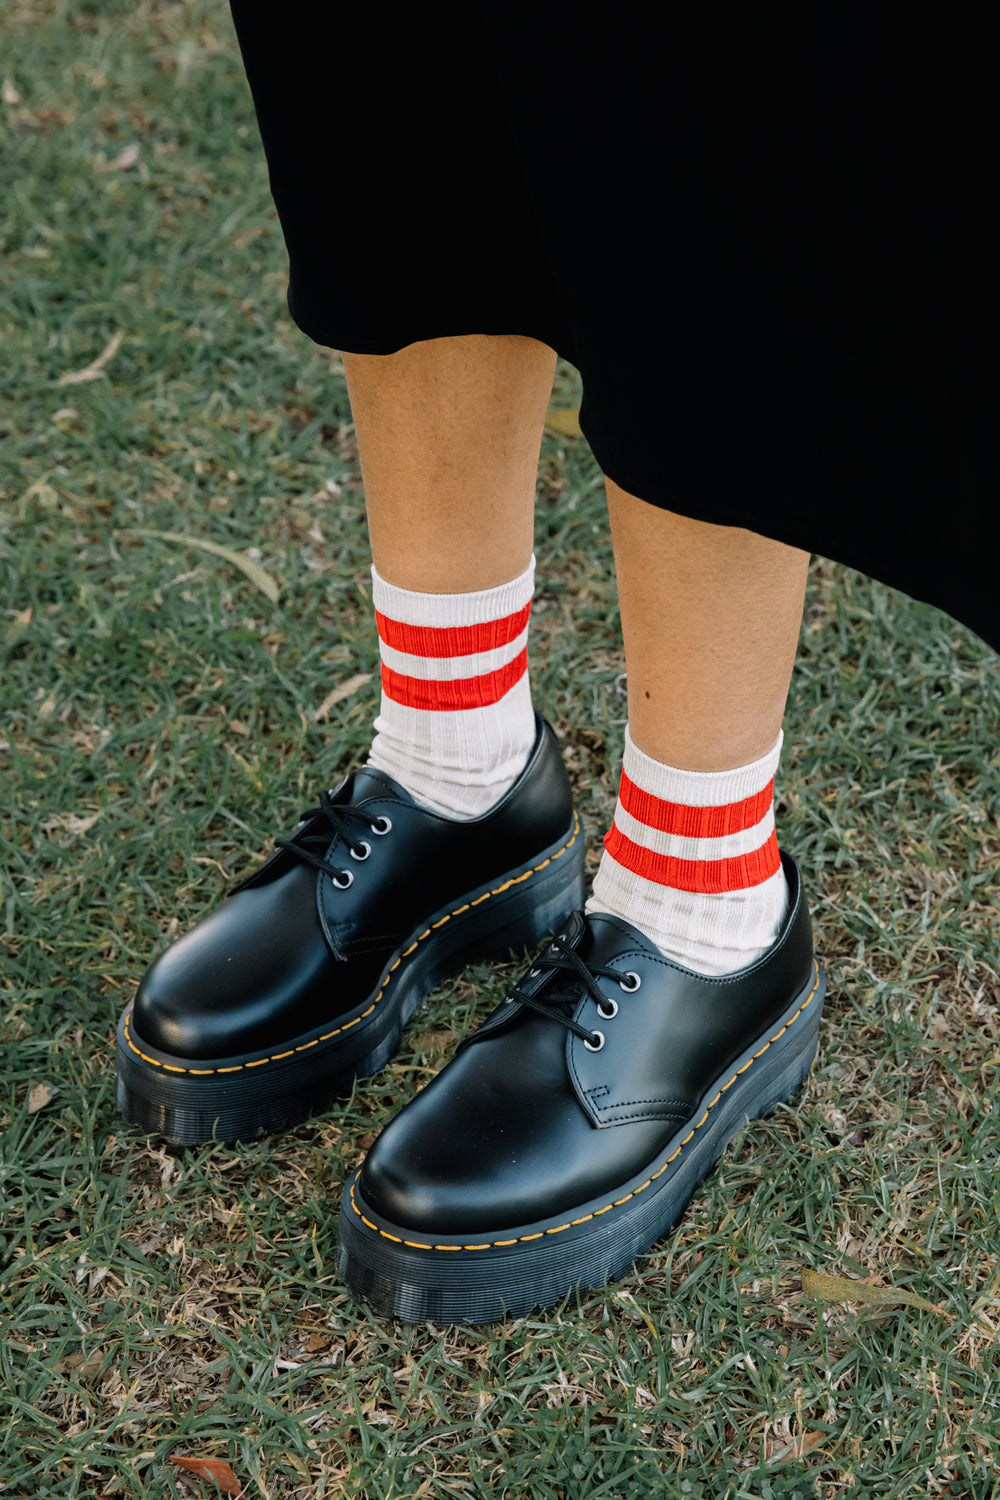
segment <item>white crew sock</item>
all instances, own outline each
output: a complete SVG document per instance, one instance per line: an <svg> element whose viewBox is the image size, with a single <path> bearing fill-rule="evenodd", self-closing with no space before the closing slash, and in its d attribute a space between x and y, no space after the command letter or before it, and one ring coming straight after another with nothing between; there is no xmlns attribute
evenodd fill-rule
<svg viewBox="0 0 1000 1500"><path fill-rule="evenodd" d="M495 588L460 594L434 594L408 591L388 583L372 568L374 602L380 642L382 697L368 764L395 778L421 805L455 819L474 819L494 806L519 776L537 737L527 667L527 642L535 559L521 576Z"/></svg>
<svg viewBox="0 0 1000 1500"><path fill-rule="evenodd" d="M734 972L758 959L774 944L787 906L787 884L780 862L773 817L773 779L779 763L783 734L768 754L744 767L716 773L686 772L658 762L637 749L626 729L621 787L613 825L608 834L587 913L610 912L630 922L652 940L664 955L706 976Z"/></svg>

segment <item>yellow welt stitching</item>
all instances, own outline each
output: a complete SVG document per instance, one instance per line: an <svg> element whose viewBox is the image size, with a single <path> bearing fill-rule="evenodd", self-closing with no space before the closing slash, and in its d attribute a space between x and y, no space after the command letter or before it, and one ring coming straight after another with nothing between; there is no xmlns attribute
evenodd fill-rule
<svg viewBox="0 0 1000 1500"><path fill-rule="evenodd" d="M398 1243L402 1243L403 1242L401 1238L393 1235L385 1231L380 1232L388 1239Z"/></svg>
<svg viewBox="0 0 1000 1500"><path fill-rule="evenodd" d="M432 1245L421 1242L416 1242L405 1240L402 1242L409 1247L425 1249L431 1249Z"/></svg>
<svg viewBox="0 0 1000 1500"><path fill-rule="evenodd" d="M771 1044L770 1040L743 1068L738 1069L728 1081L722 1085L698 1122L658 1170L630 1194L587 1215L543 1232L477 1245L445 1245L425 1246L416 1242L402 1241L418 1248L431 1248L442 1251L467 1250L478 1250L495 1247L507 1247L518 1243L529 1242L589 1221L628 1201L656 1181L682 1152L684 1147L708 1118L711 1109L736 1078L750 1066L755 1058L761 1056ZM351 1207L366 1226L386 1238L398 1242L398 1238L370 1223L356 1206L354 1187L360 1174L360 1168L349 1190ZM814 958L815 981L810 994L783 1028L771 1041L775 1040L787 1030L812 1001L819 983L819 968Z"/></svg>
<svg viewBox="0 0 1000 1500"><path fill-rule="evenodd" d="M518 877L514 877L472 902L455 909L423 932L393 963L387 973L386 978L370 1006L359 1016L304 1044L298 1044L292 1049L255 1061L218 1069L189 1069L163 1063L142 1052L134 1043L129 1030L128 1021L132 1008L131 1003L124 1022L124 1035L131 1051L150 1066L166 1071L202 1076L234 1073L285 1059L297 1052L307 1050L350 1029L372 1013L381 1000L397 968L432 932L456 916L544 870L553 860L559 858L572 847L580 833L579 817L575 812L572 836L561 849Z"/></svg>

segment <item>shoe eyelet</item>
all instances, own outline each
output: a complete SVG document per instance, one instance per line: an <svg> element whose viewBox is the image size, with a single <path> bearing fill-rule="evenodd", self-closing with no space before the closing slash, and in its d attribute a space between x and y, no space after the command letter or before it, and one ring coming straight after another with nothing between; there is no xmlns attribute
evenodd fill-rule
<svg viewBox="0 0 1000 1500"><path fill-rule="evenodd" d="M619 1007L618 1002L613 998L609 997L597 1006L598 1014L604 1019L609 1020L614 1018L618 1013Z"/></svg>
<svg viewBox="0 0 1000 1500"><path fill-rule="evenodd" d="M371 852L371 846L367 841L361 840L360 847L364 852L359 854L353 847L350 850L351 857L357 861L362 862L368 858Z"/></svg>
<svg viewBox="0 0 1000 1500"><path fill-rule="evenodd" d="M601 1051L605 1044L605 1038L603 1033L599 1031L595 1031L592 1036L598 1040L593 1041L589 1038L583 1039L583 1045L587 1050L595 1053Z"/></svg>
<svg viewBox="0 0 1000 1500"><path fill-rule="evenodd" d="M354 877L353 873L347 870L341 870L331 875L332 882L338 889L347 889L354 883ZM344 877L343 879L337 877Z"/></svg>
<svg viewBox="0 0 1000 1500"><path fill-rule="evenodd" d="M392 821L387 817L381 816L372 824L372 832L378 836L383 836L391 831L392 827Z"/></svg>
<svg viewBox="0 0 1000 1500"><path fill-rule="evenodd" d="M641 976L633 971L628 971L619 981L619 987L626 993L634 993L639 990L641 983ZM633 981L627 984L626 981Z"/></svg>

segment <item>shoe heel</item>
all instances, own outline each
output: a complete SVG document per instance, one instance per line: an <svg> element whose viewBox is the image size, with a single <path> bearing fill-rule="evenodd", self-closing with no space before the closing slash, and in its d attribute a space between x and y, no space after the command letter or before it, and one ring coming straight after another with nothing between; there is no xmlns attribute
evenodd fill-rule
<svg viewBox="0 0 1000 1500"><path fill-rule="evenodd" d="M513 953L521 956L527 951L536 949L556 932L572 912L582 907L585 899L585 843L581 828L573 840L526 872L518 872L510 878L509 888L462 916L462 925L455 935L458 941L450 956L456 968L467 963L490 961L506 961Z"/></svg>

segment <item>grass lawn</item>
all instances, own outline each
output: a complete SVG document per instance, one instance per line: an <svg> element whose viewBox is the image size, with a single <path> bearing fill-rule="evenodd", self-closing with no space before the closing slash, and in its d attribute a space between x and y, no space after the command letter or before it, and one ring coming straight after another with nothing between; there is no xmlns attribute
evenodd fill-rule
<svg viewBox="0 0 1000 1500"><path fill-rule="evenodd" d="M251 1496L273 1500L636 1497L993 1496L998 1407L1000 1069L997 874L1000 858L1000 682L995 654L951 619L836 565L814 561L788 713L777 813L780 840L801 862L830 983L820 1054L803 1097L735 1140L674 1234L620 1283L504 1326L447 1330L386 1323L349 1299L334 1275L339 1185L383 1124L441 1065L519 969L473 971L433 996L413 1021L396 1060L343 1106L281 1138L174 1153L128 1129L114 1111L115 1021L153 955L211 906L366 748L378 693L361 481L341 362L300 335L284 311L285 257L228 11L205 0L5 0L0 58L0 232L6 269L0 290L0 838L0 1049L0 1492L9 1497L158 1497L217 1491L169 1461L175 1455L224 1459ZM563 738L595 860L615 799L627 700L601 477L583 440L549 432L543 448L537 517L538 584L531 641L534 698ZM811 1271L904 1290L935 1306L867 1303L810 1278ZM279 586L276 601L253 578L202 541L257 562ZM352 233L349 141L332 182ZM578 404L576 372L561 366L554 404Z"/></svg>

